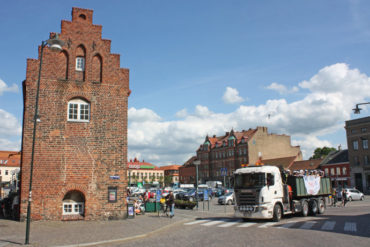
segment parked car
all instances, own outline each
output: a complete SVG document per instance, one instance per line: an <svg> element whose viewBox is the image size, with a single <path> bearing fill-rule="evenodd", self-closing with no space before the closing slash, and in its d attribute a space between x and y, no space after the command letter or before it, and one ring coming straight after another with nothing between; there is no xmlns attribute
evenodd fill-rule
<svg viewBox="0 0 370 247"><path fill-rule="evenodd" d="M185 193L180 193L178 199L183 200L192 201L196 201L196 198L198 198L198 201L201 200L199 201L203 200L203 191L202 189L198 189L198 193L196 193L196 189L193 189Z"/></svg>
<svg viewBox="0 0 370 247"><path fill-rule="evenodd" d="M354 188L346 188L345 190L347 194L347 197L348 201L357 200L364 200L364 194L358 190ZM342 200L342 189L337 189L337 196L338 200Z"/></svg>
<svg viewBox="0 0 370 247"><path fill-rule="evenodd" d="M224 195L219 197L218 202L218 204L225 204L230 205L235 203L234 194L234 192L229 192Z"/></svg>

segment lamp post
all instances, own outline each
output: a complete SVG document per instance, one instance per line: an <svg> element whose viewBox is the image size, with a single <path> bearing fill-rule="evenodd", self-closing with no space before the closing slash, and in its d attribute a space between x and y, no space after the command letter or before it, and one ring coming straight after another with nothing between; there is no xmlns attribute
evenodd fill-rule
<svg viewBox="0 0 370 247"><path fill-rule="evenodd" d="M192 163L196 166L196 197L195 195L197 210L198 208L198 167L200 164L201 163L200 160L197 160Z"/></svg>
<svg viewBox="0 0 370 247"><path fill-rule="evenodd" d="M64 44L64 42L60 40L59 41L58 34L56 34L55 37L50 39L46 41L42 41L41 45L40 58L38 78L35 105L35 110L33 122L34 122L33 130L32 151L31 155L30 172L29 189L29 193L27 211L26 234L25 240L25 244L28 245L29 243L30 226L32 193L32 184L33 172L34 158L35 142L37 122L39 122L38 109L39 98L40 84L41 73L43 58L43 53L44 47L49 46L52 51L57 52L61 51Z"/></svg>
<svg viewBox="0 0 370 247"><path fill-rule="evenodd" d="M364 102L366 103L362 103L356 104L356 108L352 109L353 110L355 114L360 114L360 111L363 109L359 108L359 104L360 105L370 104L370 102Z"/></svg>

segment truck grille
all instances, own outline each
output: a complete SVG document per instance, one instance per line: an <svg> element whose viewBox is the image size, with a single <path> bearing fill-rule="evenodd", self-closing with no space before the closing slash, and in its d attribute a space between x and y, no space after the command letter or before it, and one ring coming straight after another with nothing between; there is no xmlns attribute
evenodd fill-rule
<svg viewBox="0 0 370 247"><path fill-rule="evenodd" d="M237 204L240 205L254 205L258 204L258 200L257 193L253 192L239 192L235 194L237 195L236 196Z"/></svg>

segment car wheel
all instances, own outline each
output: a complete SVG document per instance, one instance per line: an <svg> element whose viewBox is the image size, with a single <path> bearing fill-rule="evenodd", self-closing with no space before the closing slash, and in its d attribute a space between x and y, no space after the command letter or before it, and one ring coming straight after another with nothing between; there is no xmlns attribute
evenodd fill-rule
<svg viewBox="0 0 370 247"><path fill-rule="evenodd" d="M364 200L364 196L363 195L360 199L362 202Z"/></svg>
<svg viewBox="0 0 370 247"><path fill-rule="evenodd" d="M281 220L282 216L282 210L280 205L279 204L275 204L273 214L273 221L275 222L279 222Z"/></svg>
<svg viewBox="0 0 370 247"><path fill-rule="evenodd" d="M231 205L232 203L232 201L230 200L228 200L227 205Z"/></svg>
<svg viewBox="0 0 370 247"><path fill-rule="evenodd" d="M348 201L352 201L352 197L350 197L349 196Z"/></svg>

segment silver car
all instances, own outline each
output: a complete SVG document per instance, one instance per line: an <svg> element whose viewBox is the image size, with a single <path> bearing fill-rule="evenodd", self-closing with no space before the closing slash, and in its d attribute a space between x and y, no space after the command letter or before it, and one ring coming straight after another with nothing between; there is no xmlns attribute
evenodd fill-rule
<svg viewBox="0 0 370 247"><path fill-rule="evenodd" d="M348 201L357 200L364 200L364 194L358 190L356 189L345 189L347 193L347 197Z"/></svg>
<svg viewBox="0 0 370 247"><path fill-rule="evenodd" d="M229 192L224 195L219 197L218 202L220 204L225 204L229 205L234 204L234 192Z"/></svg>

